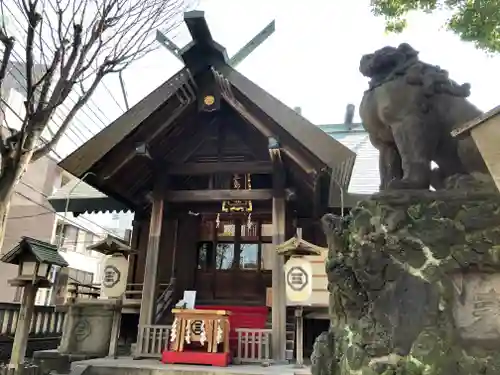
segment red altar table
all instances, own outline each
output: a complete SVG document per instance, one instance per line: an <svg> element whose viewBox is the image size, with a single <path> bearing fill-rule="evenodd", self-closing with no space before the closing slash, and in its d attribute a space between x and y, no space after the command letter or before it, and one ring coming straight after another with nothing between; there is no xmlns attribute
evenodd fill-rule
<svg viewBox="0 0 500 375"><path fill-rule="evenodd" d="M229 341L230 349L233 356L238 352L238 337L235 329L241 328L262 329L266 328L266 323L269 312L268 306L241 306L225 305L221 306L205 305L200 305L195 307L196 309L205 310L224 310L230 312L229 319L230 324Z"/></svg>

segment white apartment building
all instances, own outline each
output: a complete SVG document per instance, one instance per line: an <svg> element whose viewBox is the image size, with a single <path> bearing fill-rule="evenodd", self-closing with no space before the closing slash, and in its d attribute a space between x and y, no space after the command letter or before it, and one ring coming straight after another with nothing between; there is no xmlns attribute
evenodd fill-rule
<svg viewBox="0 0 500 375"><path fill-rule="evenodd" d="M100 282L103 259L102 254L87 251L86 247L102 239L106 234L111 233L119 236L124 234L128 221L111 214L101 215L82 215L76 218L70 213L57 213L47 199L56 191L75 179L57 166L58 159L76 148L104 126L96 127L97 110L85 106L75 117L74 122L54 152L30 165L16 189L12 202L6 230L4 244L0 250L3 254L13 248L24 235L58 245L63 256L70 265L61 275L52 275L59 286L66 281L75 281L88 284ZM8 128L19 129L24 115L24 101L26 97L26 84L22 45L25 41L25 31L9 11L15 8L11 4L2 16L9 34L17 39L18 46L12 56L2 88L0 106L0 127L3 132ZM15 277L18 267L0 263L0 302L14 302L20 299L20 290L8 285L7 281ZM43 136L48 139L56 130L69 109L62 105L57 110ZM49 290L41 290L37 297L37 304L55 303L55 294ZM35 66L35 77L38 71L43 71ZM82 124L94 124L93 128Z"/></svg>

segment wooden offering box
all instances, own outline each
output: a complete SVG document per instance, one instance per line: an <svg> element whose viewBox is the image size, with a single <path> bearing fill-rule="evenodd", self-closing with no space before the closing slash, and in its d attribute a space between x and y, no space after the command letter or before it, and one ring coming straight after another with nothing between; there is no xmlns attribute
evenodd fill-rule
<svg viewBox="0 0 500 375"><path fill-rule="evenodd" d="M201 310L173 309L174 318L170 338L170 350L164 352L162 356L162 362L167 363L202 364L226 367L230 362L229 337L230 328L229 319L230 312L223 310Z"/></svg>

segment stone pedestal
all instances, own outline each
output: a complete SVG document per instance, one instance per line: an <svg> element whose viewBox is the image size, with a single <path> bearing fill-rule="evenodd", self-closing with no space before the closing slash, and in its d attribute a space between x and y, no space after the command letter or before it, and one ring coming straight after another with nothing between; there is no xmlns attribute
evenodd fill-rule
<svg viewBox="0 0 500 375"><path fill-rule="evenodd" d="M111 338L114 312L122 307L119 300L102 300L96 299L84 301L80 300L68 305L66 318L60 345L58 349L59 353L64 354L68 354L89 355L97 357L104 357L108 355Z"/></svg>
<svg viewBox="0 0 500 375"><path fill-rule="evenodd" d="M331 295L331 330L318 337L312 358L312 375L424 375L443 375L500 374L500 248L500 195L493 192L451 190L438 192L404 191L374 195L370 200L360 202L345 221L327 214L322 220L329 243L329 255L326 267Z"/></svg>

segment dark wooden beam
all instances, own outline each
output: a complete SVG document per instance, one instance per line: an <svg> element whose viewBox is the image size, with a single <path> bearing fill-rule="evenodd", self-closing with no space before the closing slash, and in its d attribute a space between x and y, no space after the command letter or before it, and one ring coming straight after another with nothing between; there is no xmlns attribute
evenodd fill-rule
<svg viewBox="0 0 500 375"><path fill-rule="evenodd" d="M234 97L227 96L229 95L223 92L222 94L227 103L244 119L253 126L266 137L273 137L274 135L272 131L266 125L264 121L259 118L241 102ZM283 154L284 152L307 173L310 173L316 169L316 167L312 161L310 161L311 158L304 155L287 144L282 150Z"/></svg>
<svg viewBox="0 0 500 375"><path fill-rule="evenodd" d="M256 161L254 162L217 162L195 163L188 163L171 165L167 170L168 174L175 175L204 175L218 173L242 173L263 174L272 173L272 163L267 161Z"/></svg>
<svg viewBox="0 0 500 375"><path fill-rule="evenodd" d="M330 179L330 175L325 171L321 171L315 178L314 182L313 191L313 218L318 219L323 216L326 212L328 208L328 200Z"/></svg>
<svg viewBox="0 0 500 375"><path fill-rule="evenodd" d="M273 183L273 196L283 198L285 195L286 173L284 167L280 149L278 148L276 149L270 149L269 152L272 163Z"/></svg>
<svg viewBox="0 0 500 375"><path fill-rule="evenodd" d="M213 121L205 123L198 127L194 126L191 132L185 132L182 138L178 140L177 144L173 146L170 150L166 152L164 159L174 163L181 163L187 160L191 156L202 146L204 142L214 137L213 132Z"/></svg>
<svg viewBox="0 0 500 375"><path fill-rule="evenodd" d="M250 200L254 201L271 200L273 196L272 189L256 189L254 190L188 190L168 191L166 192L165 199L170 202L221 202L225 200Z"/></svg>
<svg viewBox="0 0 500 375"><path fill-rule="evenodd" d="M103 179L109 179L128 164L133 158L137 156L136 147L138 143L148 144L156 137L166 129L183 114L195 98L192 93L192 89L182 91L186 97L181 99L179 92L177 92L177 106L174 104L167 103L163 109L156 112L146 119L149 132L143 137L134 137L123 143L122 151L118 153L114 152L114 156L112 160L108 161L102 172Z"/></svg>

